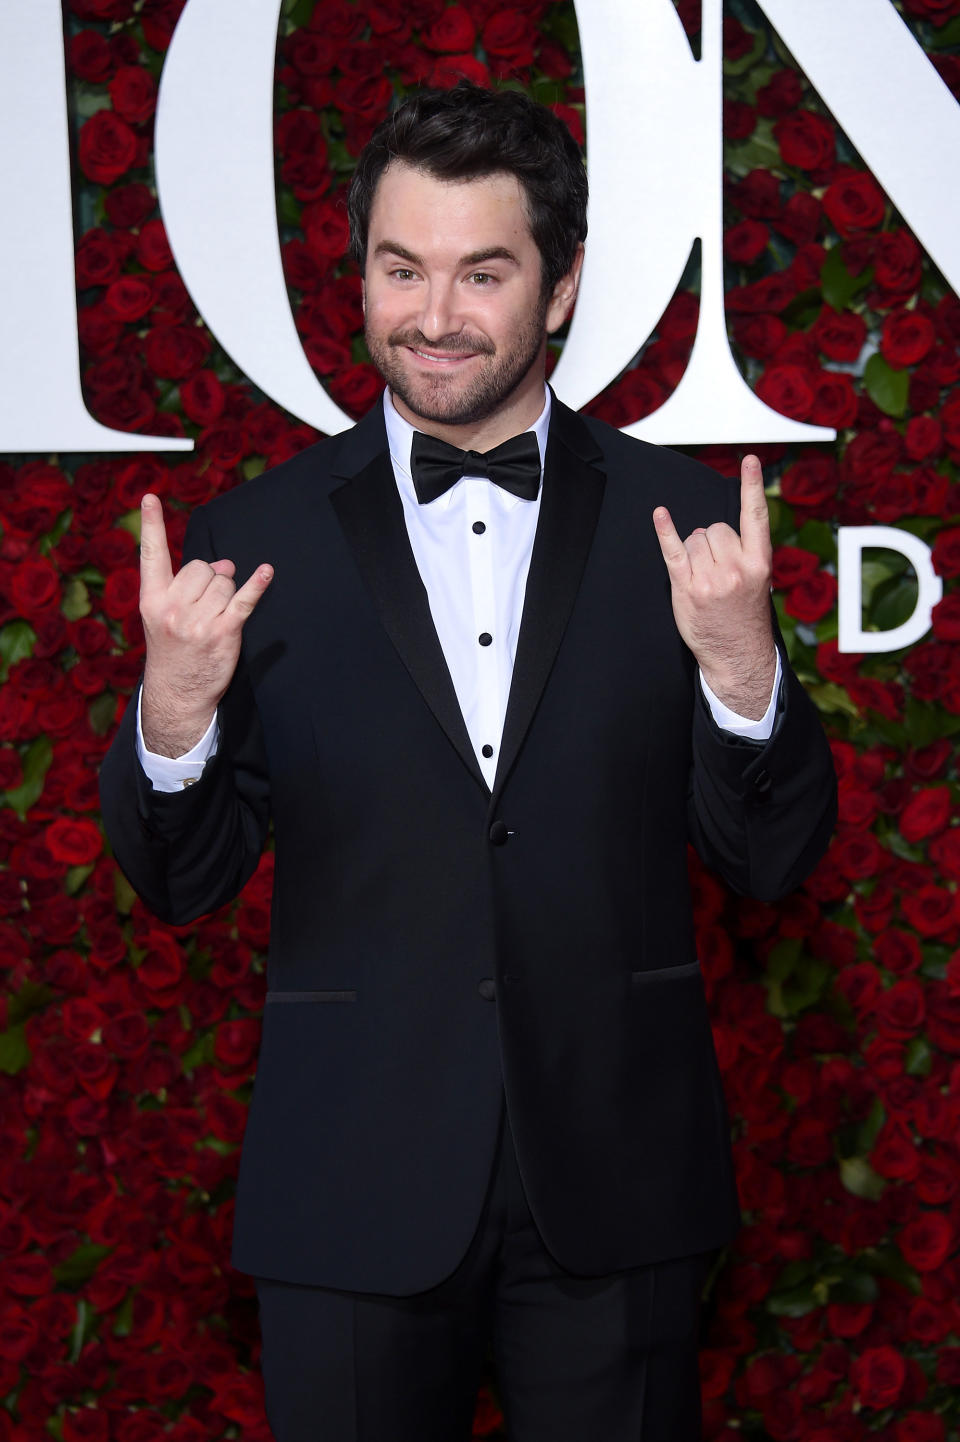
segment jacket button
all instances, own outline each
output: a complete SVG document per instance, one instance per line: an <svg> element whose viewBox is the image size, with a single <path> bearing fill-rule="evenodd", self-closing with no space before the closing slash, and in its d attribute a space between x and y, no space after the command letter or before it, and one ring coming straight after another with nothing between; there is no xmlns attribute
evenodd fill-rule
<svg viewBox="0 0 960 1442"><path fill-rule="evenodd" d="M484 978L478 984L477 990L480 996L487 1001L493 1001L495 998L495 984L492 978Z"/></svg>
<svg viewBox="0 0 960 1442"><path fill-rule="evenodd" d="M771 791L772 785L772 778L767 770L761 769L755 777L752 784L754 793L757 799L766 799Z"/></svg>
<svg viewBox="0 0 960 1442"><path fill-rule="evenodd" d="M492 844L496 846L501 846L505 844L508 838L508 830L505 824L502 820L496 820L491 826L489 832L489 839Z"/></svg>

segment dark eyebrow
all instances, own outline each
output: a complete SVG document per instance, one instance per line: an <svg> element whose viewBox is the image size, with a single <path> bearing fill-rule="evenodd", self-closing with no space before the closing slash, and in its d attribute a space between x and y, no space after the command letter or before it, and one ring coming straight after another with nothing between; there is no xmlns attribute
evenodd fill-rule
<svg viewBox="0 0 960 1442"><path fill-rule="evenodd" d="M496 246L472 252L460 258L459 267L474 266L498 259L504 260L515 265L520 265L516 255L506 247ZM374 255L394 255L420 268L423 264L423 259L399 243L386 239L376 245Z"/></svg>

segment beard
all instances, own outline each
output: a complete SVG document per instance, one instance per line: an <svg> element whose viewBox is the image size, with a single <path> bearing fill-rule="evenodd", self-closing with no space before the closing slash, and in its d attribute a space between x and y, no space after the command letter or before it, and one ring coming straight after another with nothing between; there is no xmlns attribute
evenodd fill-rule
<svg viewBox="0 0 960 1442"><path fill-rule="evenodd" d="M371 359L395 396L415 415L434 424L467 425L485 421L509 400L538 360L544 343L548 297L544 297L527 323L520 328L510 346L500 351L488 337L457 334L429 342L418 329L396 331L384 338L365 327L365 337ZM440 372L435 376L410 374L405 364L404 351L409 348L484 356L479 372L466 382Z"/></svg>

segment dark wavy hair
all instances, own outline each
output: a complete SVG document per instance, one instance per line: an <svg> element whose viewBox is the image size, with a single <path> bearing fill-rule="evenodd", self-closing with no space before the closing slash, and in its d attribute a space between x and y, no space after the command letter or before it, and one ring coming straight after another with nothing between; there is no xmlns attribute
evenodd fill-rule
<svg viewBox="0 0 960 1442"><path fill-rule="evenodd" d="M347 196L351 254L364 271L370 215L377 184L390 163L400 162L443 180L471 180L497 173L514 174L525 195L531 233L542 258L544 291L548 293L572 266L578 245L586 237L587 177L581 153L563 120L519 91L490 91L463 81L451 90L423 89L410 95L381 123L361 153Z"/></svg>

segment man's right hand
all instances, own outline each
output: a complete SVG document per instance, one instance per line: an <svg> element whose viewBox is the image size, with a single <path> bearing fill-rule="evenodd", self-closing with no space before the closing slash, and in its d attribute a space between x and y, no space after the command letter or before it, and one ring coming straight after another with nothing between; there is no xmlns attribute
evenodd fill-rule
<svg viewBox="0 0 960 1442"><path fill-rule="evenodd" d="M273 579L273 567L262 563L239 590L234 583L235 565L231 560L190 561L174 576L159 498L148 492L141 506L141 572L140 609L146 637L146 659L141 705L142 738L148 750L167 757L179 757L188 751L203 737L232 678L239 657L242 627Z"/></svg>

